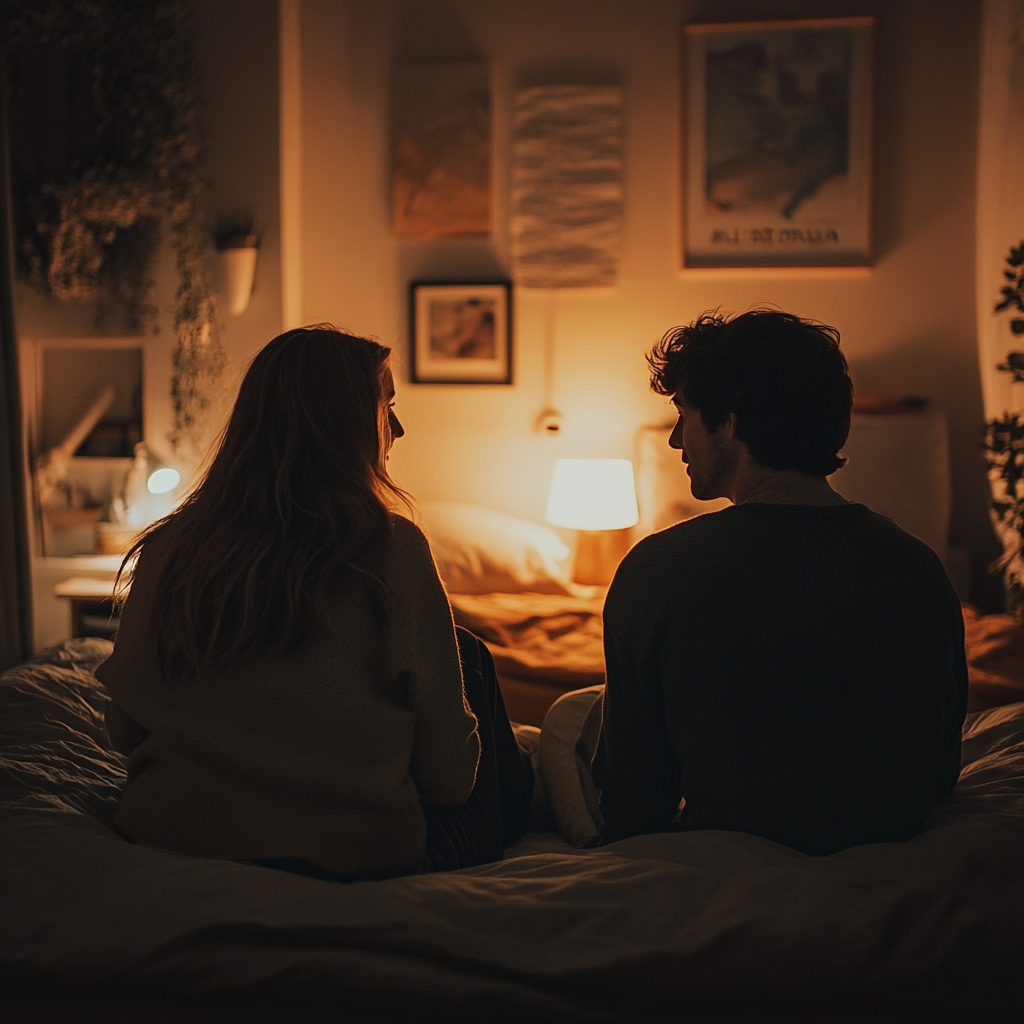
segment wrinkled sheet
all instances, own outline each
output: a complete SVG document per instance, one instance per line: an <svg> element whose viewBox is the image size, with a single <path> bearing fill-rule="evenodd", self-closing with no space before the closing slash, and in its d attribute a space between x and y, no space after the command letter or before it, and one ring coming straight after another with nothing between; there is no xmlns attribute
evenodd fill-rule
<svg viewBox="0 0 1024 1024"><path fill-rule="evenodd" d="M1019 973L1024 959L1024 703L970 715L965 729L964 770L953 799L934 814L923 834L905 843L867 846L815 859L753 836L711 831L638 837L600 850L567 853L532 836L501 863L457 872L343 886L242 864L180 856L126 843L106 827L119 761L106 761L97 724L103 696L88 674L101 642L71 641L46 661L17 669L0 679L0 742L7 772L0 805L0 982L179 998L250 998L265 1003L403 1012L446 1019L605 1021L680 1019L686 1006L807 1004L816 1001L935 1009L926 1019L943 1019L958 1007L988 1019L1012 1019L1024 1009ZM16 758L24 754L30 767L19 774Z"/></svg>
<svg viewBox="0 0 1024 1024"><path fill-rule="evenodd" d="M604 665L602 611L606 587L591 596L565 596L530 593L449 594L456 623L465 627L485 641L494 658L499 675L586 687L604 682Z"/></svg>
<svg viewBox="0 0 1024 1024"><path fill-rule="evenodd" d="M984 615L970 605L964 605L965 639L969 678L969 711L976 711L1024 700L1024 627L1011 615L999 614Z"/></svg>

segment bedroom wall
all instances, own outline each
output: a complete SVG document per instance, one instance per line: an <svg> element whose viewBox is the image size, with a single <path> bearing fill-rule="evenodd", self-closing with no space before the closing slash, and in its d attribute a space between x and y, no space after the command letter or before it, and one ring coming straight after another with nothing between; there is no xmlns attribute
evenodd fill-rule
<svg viewBox="0 0 1024 1024"><path fill-rule="evenodd" d="M517 293L513 386L507 387L410 385L403 364L398 372L398 407L408 432L393 454L392 471L417 498L470 501L541 521L553 461L560 456L630 456L637 426L666 419L668 406L648 393L642 353L664 330L714 306L737 311L763 301L838 325L859 388L927 394L950 415L953 470L952 542L972 549L976 599L991 608L1001 597L983 568L998 552L987 518L987 491L977 445L982 414L974 309L974 208L978 3L973 0L746 0L281 0L297 14L298 100L287 109L302 152L288 154L299 177L284 198L299 209L289 269L296 322L331 321L390 343L404 364L406 287L412 278L492 276L507 271L507 178L510 104L517 85L568 82L621 82L626 94L626 214L620 284L612 292ZM685 21L866 14L879 17L875 203L876 265L870 273L678 271L678 28ZM278 3L273 0L198 0L199 36L207 104L209 213L254 205L265 226L255 292L245 315L222 318L229 394L248 360L282 325L278 117ZM397 59L488 58L493 71L496 234L488 240L398 241L389 232L387 123L389 70ZM157 448L169 428L170 312L174 289L173 257L165 248L156 273L162 333L146 341L146 433ZM19 287L18 324L22 338L96 335L90 303L52 303ZM561 437L540 436L533 425L543 403L546 339L553 339L553 401L566 416Z"/></svg>
<svg viewBox="0 0 1024 1024"><path fill-rule="evenodd" d="M263 343L279 331L281 322L278 118L278 48L276 0L201 0L196 6L207 146L204 171L208 186L203 203L211 230L218 215L241 208L255 209L263 230L254 291L246 312L236 317L221 308L221 338L229 362L225 376L225 402L235 391L239 371ZM159 333L144 338L144 412L146 440L160 455L170 451L166 439L172 420L169 387L174 336L172 319L176 277L173 254L164 239L154 267L155 300L159 308ZM110 330L96 325L94 303L86 301L57 302L19 284L16 288L16 317L20 339L108 337ZM217 262L211 258L210 269L215 286L219 284Z"/></svg>
<svg viewBox="0 0 1024 1024"><path fill-rule="evenodd" d="M636 427L666 419L670 410L647 390L643 353L667 328L715 306L738 311L765 302L839 326L858 389L927 395L946 411L950 421L953 480L952 543L972 549L976 599L990 605L1000 599L983 568L998 553L987 518L987 491L978 446L982 414L974 310L974 195L979 4L965 0L887 0L883 2L676 0L442 0L414 3L301 0L301 308L304 321L328 320L378 337L406 359L406 284L415 277L469 278L506 272L509 114L513 90L520 84L620 82L626 95L626 214L620 284L613 291L552 294L519 290L515 304L515 383L510 387L413 385L398 372L398 410L408 431L392 455L393 473L419 499L466 500L541 521L553 461L562 456L631 456ZM876 122L875 265L870 272L680 271L678 255L678 30L686 22L865 14L878 17ZM487 58L493 75L496 231L490 240L403 241L389 234L387 131L389 72L397 60ZM539 436L533 425L543 403L545 339L554 336L554 403L566 416L560 437Z"/></svg>

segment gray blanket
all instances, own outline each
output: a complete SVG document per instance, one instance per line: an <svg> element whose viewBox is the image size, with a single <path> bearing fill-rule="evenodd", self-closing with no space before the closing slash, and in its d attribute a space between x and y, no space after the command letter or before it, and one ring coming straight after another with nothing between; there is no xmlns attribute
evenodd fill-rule
<svg viewBox="0 0 1024 1024"><path fill-rule="evenodd" d="M711 831L641 837L595 851L564 852L564 845L534 835L500 863L457 872L343 886L242 864L185 857L124 842L109 827L124 769L120 758L105 748L102 692L90 673L109 649L102 641L80 640L62 645L0 678L0 984L169 999L225 999L455 1019L609 1021L700 1018L701 1008L807 1008L855 1004L872 1013L910 1012L912 1019L1015 1019L1024 1009L1019 970L1024 958L1024 704L970 715L965 729L964 770L953 799L934 814L923 834L908 842L863 847L816 859L749 835Z"/></svg>

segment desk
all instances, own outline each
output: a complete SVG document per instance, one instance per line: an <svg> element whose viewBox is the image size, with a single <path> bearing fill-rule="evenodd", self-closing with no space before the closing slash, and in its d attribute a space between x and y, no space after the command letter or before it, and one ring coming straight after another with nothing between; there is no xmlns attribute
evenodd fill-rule
<svg viewBox="0 0 1024 1024"><path fill-rule="evenodd" d="M70 601L71 637L90 636L113 639L119 623L114 606L114 581L83 577L73 577L56 584L53 589L54 596Z"/></svg>

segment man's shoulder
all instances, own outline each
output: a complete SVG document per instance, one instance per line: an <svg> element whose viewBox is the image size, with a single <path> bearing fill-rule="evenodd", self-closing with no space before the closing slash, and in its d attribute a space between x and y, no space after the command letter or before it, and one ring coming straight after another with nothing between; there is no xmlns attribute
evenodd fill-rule
<svg viewBox="0 0 1024 1024"><path fill-rule="evenodd" d="M702 579L723 565L741 562L749 566L780 559L802 560L810 541L819 549L833 551L855 561L863 558L892 566L893 572L910 571L917 575L946 576L940 559L930 547L886 517L860 504L817 506L760 504L734 506L695 517L645 537L625 557L615 578L621 585L642 586L667 574L680 581L691 573Z"/></svg>
<svg viewBox="0 0 1024 1024"><path fill-rule="evenodd" d="M729 531L735 523L736 505L724 509L699 515L673 525L644 537L632 548L627 558L662 558L665 552L699 545L711 536Z"/></svg>
<svg viewBox="0 0 1024 1024"><path fill-rule="evenodd" d="M703 561L714 560L731 533L730 521L736 507L730 507L719 511L703 514L673 525L643 538L635 544L622 561L616 574L615 581L619 588L637 584L644 586L650 581L667 573L675 577L687 567Z"/></svg>

